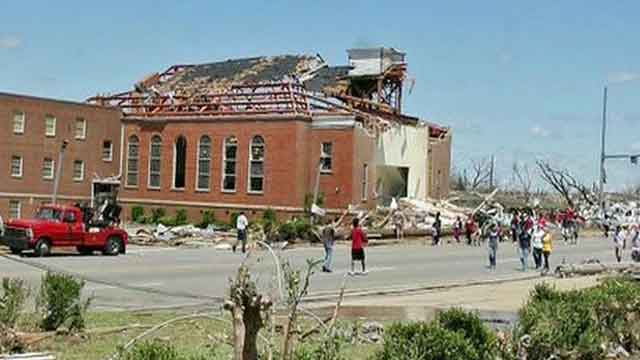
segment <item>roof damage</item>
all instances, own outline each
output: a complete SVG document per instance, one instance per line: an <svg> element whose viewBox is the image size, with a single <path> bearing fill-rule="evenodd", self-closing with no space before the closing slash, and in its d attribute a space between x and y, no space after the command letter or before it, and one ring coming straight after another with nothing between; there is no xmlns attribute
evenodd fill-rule
<svg viewBox="0 0 640 360"><path fill-rule="evenodd" d="M120 107L126 118L150 121L170 118L205 117L256 115L285 115L315 117L325 115L351 115L364 124L365 128L374 133L384 131L396 123L418 123L419 119L403 115L400 108L403 82L406 73L405 54L393 49L381 48L377 49L349 49L349 66L329 66L320 55L289 55L235 59L196 65L174 65L162 73L155 73L136 83L133 90L109 96L98 96L88 99L90 103Z"/></svg>

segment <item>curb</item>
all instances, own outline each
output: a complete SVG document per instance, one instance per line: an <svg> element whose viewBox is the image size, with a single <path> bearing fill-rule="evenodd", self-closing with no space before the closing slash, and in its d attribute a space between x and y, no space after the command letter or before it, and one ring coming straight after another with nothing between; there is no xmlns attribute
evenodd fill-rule
<svg viewBox="0 0 640 360"><path fill-rule="evenodd" d="M388 287L373 289L363 289L345 290L344 297L355 298L367 296L401 295L439 290L444 290L467 287L486 285L491 285L539 279L540 274L524 276L484 280L475 280L432 285L421 285L409 287L404 287L392 288ZM326 292L319 292L313 293L306 297L304 301L309 303L318 302L329 300L333 300L339 295L339 291L328 291Z"/></svg>

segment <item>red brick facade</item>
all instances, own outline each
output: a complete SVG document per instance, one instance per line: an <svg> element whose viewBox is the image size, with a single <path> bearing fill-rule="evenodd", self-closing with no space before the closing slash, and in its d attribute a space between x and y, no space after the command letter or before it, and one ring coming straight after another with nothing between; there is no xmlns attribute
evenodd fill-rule
<svg viewBox="0 0 640 360"><path fill-rule="evenodd" d="M39 204L50 201L53 188L53 179L43 179L43 163L45 158L55 161L54 174L58 164L58 155L62 142L66 139L69 143L63 162L63 171L59 187L59 199L64 202L69 202L90 199L93 174L104 177L117 175L119 171L121 126L119 110L78 103L0 93L0 162L0 215L6 219L10 217L8 204L19 204L22 216L30 216ZM15 155L22 160L22 176L16 177L11 175L11 160ZM55 136L45 136L45 117L55 118ZM112 141L112 156L110 161L103 161L102 156L103 141ZM82 180L73 179L74 161L82 161L84 172ZM85 129L84 139L75 137L76 120L84 119ZM14 122L17 114L23 114L24 126L23 132L14 133Z"/></svg>
<svg viewBox="0 0 640 360"><path fill-rule="evenodd" d="M225 219L231 211L249 210L250 214L261 212L270 207L281 213L300 213L303 209L305 195L313 193L322 142L332 143L332 168L330 173L323 173L320 177L320 192L324 194L326 209L344 209L350 204L357 205L363 202L362 180L364 164L369 162L365 205L371 205L375 186L374 141L355 125L336 129L319 129L313 127L309 117L292 117L260 120L216 119L193 121L176 119L164 122L155 120L145 122L125 120L125 154L129 138L134 134L139 140L139 162L138 185L134 187L124 184L119 198L125 206L125 216L129 216L131 206L140 205L146 208L161 207L168 209L184 208L191 217L199 217L198 213L205 208L214 209L218 218ZM264 186L262 194L254 194L248 191L249 152L251 140L257 135L264 139ZM222 191L223 147L225 138L235 136L238 140L235 193ZM197 168L197 151L199 139L205 135L212 139L209 190L196 190ZM186 137L186 183L184 189L173 189L174 163L174 145L179 136ZM149 162L151 138L156 135L162 138L161 154L160 189L149 189ZM127 160L125 155L123 181L127 175Z"/></svg>

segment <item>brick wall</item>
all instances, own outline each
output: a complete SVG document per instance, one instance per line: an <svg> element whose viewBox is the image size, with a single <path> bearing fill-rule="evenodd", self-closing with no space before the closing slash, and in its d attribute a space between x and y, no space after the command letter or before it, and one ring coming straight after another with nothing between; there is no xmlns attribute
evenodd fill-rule
<svg viewBox="0 0 640 360"><path fill-rule="evenodd" d="M0 215L7 219L8 215L9 198L21 201L23 216L31 215L35 207L49 199L53 190L53 179L43 179L42 172L44 158L54 159L58 168L58 154L63 140L68 139L69 143L63 163L63 171L59 188L60 200L68 202L89 198L91 193L91 180L95 174L104 177L117 175L119 171L120 129L120 111L78 103L0 93L0 161ZM10 177L10 162L13 155L21 156L23 160L23 173L21 178ZM25 116L24 134L13 134L13 121L15 112L23 112ZM86 122L86 139L75 139L74 132L76 118L83 118ZM54 137L45 137L45 118L48 114L56 118L56 133ZM73 179L73 164L74 160L82 160L84 164L84 179L78 182ZM110 162L102 161L102 143L105 139L113 143L113 156Z"/></svg>

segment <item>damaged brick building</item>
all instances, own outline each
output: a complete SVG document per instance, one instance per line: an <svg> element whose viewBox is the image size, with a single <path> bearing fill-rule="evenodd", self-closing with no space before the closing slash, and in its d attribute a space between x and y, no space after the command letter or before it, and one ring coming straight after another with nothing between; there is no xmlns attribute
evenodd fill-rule
<svg viewBox="0 0 640 360"><path fill-rule="evenodd" d="M301 214L310 195L317 191L324 200L323 207L332 212L340 212L350 205L366 207L389 201L393 196L430 197L438 198L447 195L450 162L451 130L402 113L402 97L406 71L405 54L392 48L348 49L348 65L332 67L319 56L291 55L237 59L198 65L175 65L163 72L151 75L135 85L133 90L113 95L93 97L87 101L98 108L114 108L120 111L122 128L122 155L119 198L127 217L132 206L139 205L147 208L184 209L195 219L203 209L213 210L220 219L228 218L228 213L243 209L255 214L270 208L284 214Z"/></svg>

